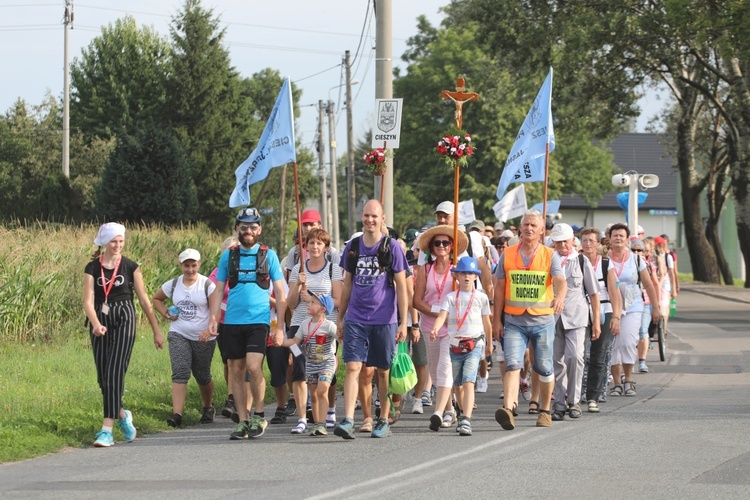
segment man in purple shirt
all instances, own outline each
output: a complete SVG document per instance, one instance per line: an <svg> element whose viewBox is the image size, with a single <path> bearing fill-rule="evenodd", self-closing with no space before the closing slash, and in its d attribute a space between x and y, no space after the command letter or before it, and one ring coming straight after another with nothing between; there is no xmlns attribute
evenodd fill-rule
<svg viewBox="0 0 750 500"><path fill-rule="evenodd" d="M407 326L408 300L405 272L408 265L403 249L397 241L385 235L382 230L385 220L382 205L376 200L369 200L364 206L361 216L363 235L348 242L341 255L341 265L345 272L343 290L339 307L338 331L343 340L343 358L346 365L346 375L344 387L345 417L334 429L335 435L348 439L354 439L353 421L358 391L358 380L363 364L377 368L378 393L385 396L388 392L390 366L396 352L396 343L405 340ZM388 436L390 432L388 421L390 406L385 401L381 408L381 414L370 436L378 438ZM387 252L391 258L390 270L381 267L381 261Z"/></svg>

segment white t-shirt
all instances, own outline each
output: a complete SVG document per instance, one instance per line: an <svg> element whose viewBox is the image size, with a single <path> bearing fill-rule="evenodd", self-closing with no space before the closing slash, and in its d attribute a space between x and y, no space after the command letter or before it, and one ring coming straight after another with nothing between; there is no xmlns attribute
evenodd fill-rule
<svg viewBox="0 0 750 500"><path fill-rule="evenodd" d="M441 310L448 312L447 327L450 337L469 338L477 338L484 335L483 316L491 314L488 297L481 290L475 290L471 292L458 291L449 293L441 305ZM458 323L457 315L459 315L463 321L460 329L457 329Z"/></svg>
<svg viewBox="0 0 750 500"><path fill-rule="evenodd" d="M332 295L332 281L343 281L342 268L335 264L326 260L325 265L321 270L312 273L306 265L307 278L306 283L307 290L319 294ZM305 320L310 318L307 312L307 303L300 301L294 311L291 320L290 326L298 326ZM299 262L293 268L288 282L293 283L298 281L299 271ZM336 324L338 316L338 309L336 309L330 314L325 318Z"/></svg>
<svg viewBox="0 0 750 500"><path fill-rule="evenodd" d="M643 312L644 307L642 292L638 280L638 275L642 270L646 269L646 263L644 259L640 258L640 266L637 266L636 255L628 251L628 258L622 263L617 262L610 256L610 267L614 268L617 278L618 288L622 294L623 302L623 314Z"/></svg>
<svg viewBox="0 0 750 500"><path fill-rule="evenodd" d="M605 314L613 312L613 310L607 288L606 279L603 275L602 257L597 254L595 265L593 265L595 273L599 286L599 296L601 307L601 317L603 318ZM614 272L614 268L612 266L612 262L610 261L607 273Z"/></svg>
<svg viewBox="0 0 750 500"><path fill-rule="evenodd" d="M178 277L173 291L172 286L174 280L170 280L163 284L161 288L165 295L171 298L174 304L181 309L177 320L171 322L169 331L174 332L188 339L197 341L201 332L208 328L210 318L207 295L211 294L215 289L215 284L206 277L199 274L195 282L191 285L186 287L183 283L183 276ZM215 336L210 339L215 341ZM208 288L205 287L208 280Z"/></svg>

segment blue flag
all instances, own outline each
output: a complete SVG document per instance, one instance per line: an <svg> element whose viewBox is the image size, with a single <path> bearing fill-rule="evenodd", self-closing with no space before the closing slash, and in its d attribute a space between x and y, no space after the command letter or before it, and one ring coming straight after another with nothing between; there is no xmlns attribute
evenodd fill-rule
<svg viewBox="0 0 750 500"><path fill-rule="evenodd" d="M561 200L551 200L547 202L547 209L546 213L550 214L559 213L561 202ZM536 210L540 212L544 213L544 206L542 202L540 202L531 207L531 210Z"/></svg>
<svg viewBox="0 0 750 500"><path fill-rule="evenodd" d="M236 186L230 197L229 203L230 207L248 206L250 202L249 186L265 179L272 168L296 161L293 112L290 79L286 78L257 146L250 156L235 170Z"/></svg>
<svg viewBox="0 0 750 500"><path fill-rule="evenodd" d="M501 200L510 184L516 182L536 182L545 180L545 163L546 147L549 142L549 151L555 150L555 139L552 120L551 105L551 92L553 72L551 68L518 134L507 160L500 179L496 195Z"/></svg>

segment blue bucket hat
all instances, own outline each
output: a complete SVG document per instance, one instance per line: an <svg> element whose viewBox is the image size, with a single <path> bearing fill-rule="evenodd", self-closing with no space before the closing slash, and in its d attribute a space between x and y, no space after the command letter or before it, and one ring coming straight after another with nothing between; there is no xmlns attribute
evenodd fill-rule
<svg viewBox="0 0 750 500"><path fill-rule="evenodd" d="M333 313L335 308L333 299L330 295L322 294L317 294L308 290L309 294L320 302L320 303L325 309L326 315L329 315Z"/></svg>
<svg viewBox="0 0 750 500"><path fill-rule="evenodd" d="M242 223L240 222L249 223L254 223L261 224L261 217L259 212L256 208L252 207L248 207L240 210L236 217L236 223Z"/></svg>
<svg viewBox="0 0 750 500"><path fill-rule="evenodd" d="M475 274L477 275L481 275L477 260L470 256L465 256L460 259L455 267L451 269L451 272L454 273L462 272Z"/></svg>

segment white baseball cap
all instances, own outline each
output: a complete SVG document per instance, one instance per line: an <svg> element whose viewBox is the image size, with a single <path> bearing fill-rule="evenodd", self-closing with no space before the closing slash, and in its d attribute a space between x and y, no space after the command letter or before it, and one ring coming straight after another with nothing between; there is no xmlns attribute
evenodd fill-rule
<svg viewBox="0 0 750 500"><path fill-rule="evenodd" d="M645 232L642 226L638 225L637 228L637 234L645 234Z"/></svg>
<svg viewBox="0 0 750 500"><path fill-rule="evenodd" d="M442 212L451 215L455 213L455 207L453 202L449 201L444 201L439 204L434 212L435 213Z"/></svg>
<svg viewBox="0 0 750 500"><path fill-rule="evenodd" d="M179 259L180 263L184 263L187 260L191 260L200 261L201 259L200 253L194 249L187 249L179 254Z"/></svg>
<svg viewBox="0 0 750 500"><path fill-rule="evenodd" d="M570 225L563 223L559 223L554 225L551 235L551 239L556 242L562 241L566 241L574 238L574 233L572 228Z"/></svg>

